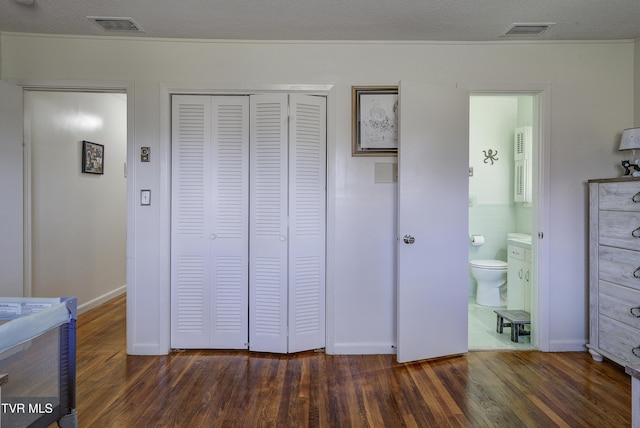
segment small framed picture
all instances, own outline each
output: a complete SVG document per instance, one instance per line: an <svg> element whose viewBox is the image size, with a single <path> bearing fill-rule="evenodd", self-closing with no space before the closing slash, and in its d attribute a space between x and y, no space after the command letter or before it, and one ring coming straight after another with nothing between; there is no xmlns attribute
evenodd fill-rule
<svg viewBox="0 0 640 428"><path fill-rule="evenodd" d="M352 86L352 156L397 156L398 140L398 86L368 86L360 87Z"/></svg>
<svg viewBox="0 0 640 428"><path fill-rule="evenodd" d="M94 143L87 141L83 141L82 148L82 173L100 174L104 174L104 145Z"/></svg>

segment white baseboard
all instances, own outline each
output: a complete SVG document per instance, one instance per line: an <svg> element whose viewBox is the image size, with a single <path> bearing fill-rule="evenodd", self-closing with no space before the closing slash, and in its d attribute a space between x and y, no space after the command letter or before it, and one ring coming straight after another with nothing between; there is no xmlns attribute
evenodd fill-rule
<svg viewBox="0 0 640 428"><path fill-rule="evenodd" d="M356 355L379 354L395 354L396 350L394 344L388 343L338 343L333 345L332 350L332 355Z"/></svg>
<svg viewBox="0 0 640 428"><path fill-rule="evenodd" d="M150 356L167 355L170 351L160 349L160 345L157 343L137 343L127 347L127 355L146 355Z"/></svg>
<svg viewBox="0 0 640 428"><path fill-rule="evenodd" d="M81 314L95 308L120 295L126 293L126 284L109 292L95 298L78 306L78 314Z"/></svg>
<svg viewBox="0 0 640 428"><path fill-rule="evenodd" d="M586 352L586 340L568 340L562 341L558 340L554 341L552 340L549 344L549 352Z"/></svg>

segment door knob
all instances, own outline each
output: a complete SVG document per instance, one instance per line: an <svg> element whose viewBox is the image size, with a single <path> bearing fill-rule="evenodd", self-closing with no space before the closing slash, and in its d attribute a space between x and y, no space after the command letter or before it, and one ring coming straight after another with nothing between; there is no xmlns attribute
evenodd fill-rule
<svg viewBox="0 0 640 428"><path fill-rule="evenodd" d="M415 238L412 236L408 234L405 234L403 238L404 243L408 244L412 244L415 242Z"/></svg>

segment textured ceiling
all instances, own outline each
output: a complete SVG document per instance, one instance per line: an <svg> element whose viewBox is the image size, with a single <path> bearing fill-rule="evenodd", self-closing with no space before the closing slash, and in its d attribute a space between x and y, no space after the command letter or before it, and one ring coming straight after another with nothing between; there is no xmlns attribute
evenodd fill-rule
<svg viewBox="0 0 640 428"><path fill-rule="evenodd" d="M501 35L512 23L556 23L544 35L530 38L537 40L596 40L633 39L640 36L640 0L34 0L32 5L21 4L18 0L0 0L0 32L16 32L99 36L115 34L103 30L89 20L86 16L129 17L142 27L143 33L114 33L125 36L172 38L271 40L380 40L429 41L485 41L506 40Z"/></svg>

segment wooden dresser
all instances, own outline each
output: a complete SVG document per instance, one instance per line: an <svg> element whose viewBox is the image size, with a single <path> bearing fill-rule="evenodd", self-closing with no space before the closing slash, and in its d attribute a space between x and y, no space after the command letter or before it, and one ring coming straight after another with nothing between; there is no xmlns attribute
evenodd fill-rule
<svg viewBox="0 0 640 428"><path fill-rule="evenodd" d="M594 359L600 361L603 356L622 365L635 364L640 363L640 178L589 180L590 219L590 257L590 341L587 346Z"/></svg>

